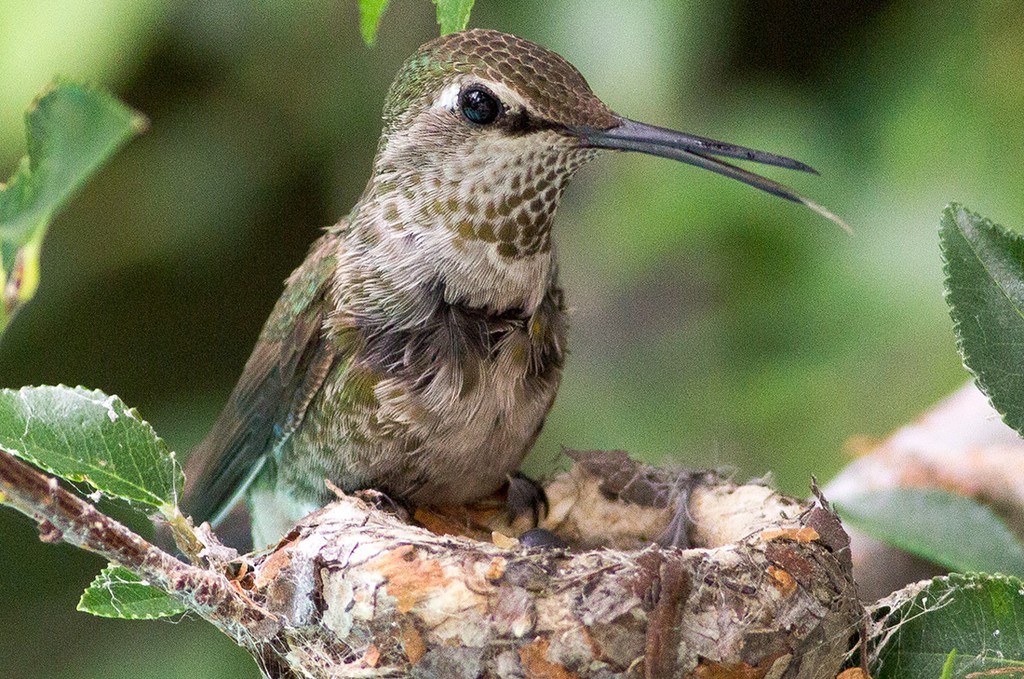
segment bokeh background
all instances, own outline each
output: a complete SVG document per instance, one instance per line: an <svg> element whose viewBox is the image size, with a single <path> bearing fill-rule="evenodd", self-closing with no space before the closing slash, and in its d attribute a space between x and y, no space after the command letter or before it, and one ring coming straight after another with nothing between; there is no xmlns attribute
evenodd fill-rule
<svg viewBox="0 0 1024 679"><path fill-rule="evenodd" d="M634 118L790 155L819 167L821 178L770 172L841 214L856 230L852 237L807 210L696 169L649 157L613 156L585 168L565 198L556 226L564 283L574 310L570 363L558 401L529 464L535 474L555 468L560 446L622 448L650 460L689 466L733 466L742 477L772 474L783 489L804 495L811 473L828 480L863 439L882 437L964 381L944 303L936 229L941 208L953 199L1008 225L1024 224L1024 15L1014 0L794 0L730 1L478 0L470 25L499 28L538 41L571 59L610 106ZM86 0L0 0L0 175L7 175L23 152L22 111L55 73L98 82L150 117L153 128L118 156L59 217L44 245L42 288L0 343L0 385L77 383L116 393L138 408L179 452L200 440L231 388L284 279L322 228L346 213L367 180L385 90L402 60L437 31L427 0L393 0L373 50L359 41L356 1ZM201 621L133 623L101 620L73 611L79 593L103 564L66 546L41 546L28 520L0 510L0 673L17 678L257 677L254 663Z"/></svg>

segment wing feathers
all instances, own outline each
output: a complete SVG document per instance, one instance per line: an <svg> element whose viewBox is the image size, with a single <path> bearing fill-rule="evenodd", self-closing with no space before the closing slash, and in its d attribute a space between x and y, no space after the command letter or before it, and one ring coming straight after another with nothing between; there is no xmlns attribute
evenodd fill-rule
<svg viewBox="0 0 1024 679"><path fill-rule="evenodd" d="M328 306L325 298L334 267L332 236L327 235L315 244L311 255L289 279L284 293L272 312L228 402L208 436L193 452L186 467L187 483L182 508L197 523L208 521L215 524L227 513L254 479L271 453L287 439L299 425L309 404L321 386L336 358L337 348L324 335L324 321Z"/></svg>

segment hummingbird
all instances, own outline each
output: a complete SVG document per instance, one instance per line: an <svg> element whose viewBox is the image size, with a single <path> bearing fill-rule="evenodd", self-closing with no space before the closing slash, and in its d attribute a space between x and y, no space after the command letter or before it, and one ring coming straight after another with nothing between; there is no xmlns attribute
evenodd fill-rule
<svg viewBox="0 0 1024 679"><path fill-rule="evenodd" d="M567 308L557 274L551 224L565 188L578 169L605 151L633 151L689 163L807 206L841 224L837 217L781 184L727 162L722 157L815 173L810 166L789 158L634 121L611 111L593 92L581 73L561 56L527 40L493 30L471 29L428 41L403 64L385 99L381 133L368 184L349 214L326 230L288 280L221 415L188 460L183 508L197 524L208 520L215 528L237 505L248 509L255 548L275 543L302 517L333 499L327 481L347 492L370 489L412 505L465 504L495 493L511 480L539 434L558 390L566 357Z"/></svg>

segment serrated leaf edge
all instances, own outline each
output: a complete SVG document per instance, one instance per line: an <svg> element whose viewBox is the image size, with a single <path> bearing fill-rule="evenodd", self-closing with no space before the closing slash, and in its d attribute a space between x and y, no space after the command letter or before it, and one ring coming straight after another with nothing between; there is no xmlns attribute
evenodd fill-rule
<svg viewBox="0 0 1024 679"><path fill-rule="evenodd" d="M943 219L940 223L939 235L943 277L943 298L947 305L953 324L953 329L956 348L961 358L962 364L986 399L992 409L999 414L1002 421L1006 423L1008 411L995 402L988 386L979 372L971 365L969 356L971 353L965 345L963 332L961 326L963 321L957 308L950 299L953 292L951 285L952 273L950 269L950 259L947 253L947 243L945 218L949 218L958 237L962 238L983 268L988 272L988 267L975 248L959 226L958 213L978 219L980 228L990 230L1000 237L1017 238L1024 238L978 213L969 210L960 203L952 202L943 210ZM1008 300L1010 300L1003 287L990 274L990 278ZM1008 423L1006 424L1023 436L1024 432ZM1017 314L1024 319L1024 314L1018 309ZM1011 300L1011 306L1016 307Z"/></svg>
<svg viewBox="0 0 1024 679"><path fill-rule="evenodd" d="M0 394L9 393L24 402L26 391L50 388L87 399L87 394L98 394L107 398L90 400L95 404L108 408L108 416L121 417L113 407L116 401L121 404L124 415L146 427L157 445L162 445L168 452L172 464L171 497L168 501L134 482L119 477L119 481L131 488L138 490L140 495L149 496L153 501L137 498L131 498L103 489L86 473L66 473L58 470L21 450L12 450L5 447L5 451L42 469L47 472L69 481L87 483L94 489L110 497L114 497L129 503L138 502L157 508L163 515L169 515L175 509L179 492L179 478L181 478L181 467L176 458L176 454L157 433L150 423L138 416L137 410L128 406L119 396L83 386L70 387L62 383L55 385L26 386L18 389L0 388Z"/></svg>
<svg viewBox="0 0 1024 679"><path fill-rule="evenodd" d="M88 608L85 603L86 596L92 591L105 590L110 593L108 585L112 582L110 577L115 571L122 570L137 578L133 572L126 568L113 564L108 564L97 575L83 591L75 610L98 617L110 619L137 620L153 620L171 617L188 612L188 607L175 600L172 596L162 589L139 578L135 581L127 581L117 584L137 584L143 587L149 588L159 593L177 606L180 610L161 615L151 614L129 615L111 615Z"/></svg>

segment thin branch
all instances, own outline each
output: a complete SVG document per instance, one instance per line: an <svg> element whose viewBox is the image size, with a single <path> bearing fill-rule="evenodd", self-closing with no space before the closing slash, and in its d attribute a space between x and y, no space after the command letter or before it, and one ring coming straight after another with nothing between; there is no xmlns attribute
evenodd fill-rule
<svg viewBox="0 0 1024 679"><path fill-rule="evenodd" d="M46 476L5 451L0 450L0 501L32 518L39 526L41 541L54 543L62 541L100 555L131 570L191 608L238 642L250 642L254 637L266 639L276 631L277 619L241 597L225 577L215 572L186 564L148 542L120 523L100 512L91 504L59 486L57 480Z"/></svg>

